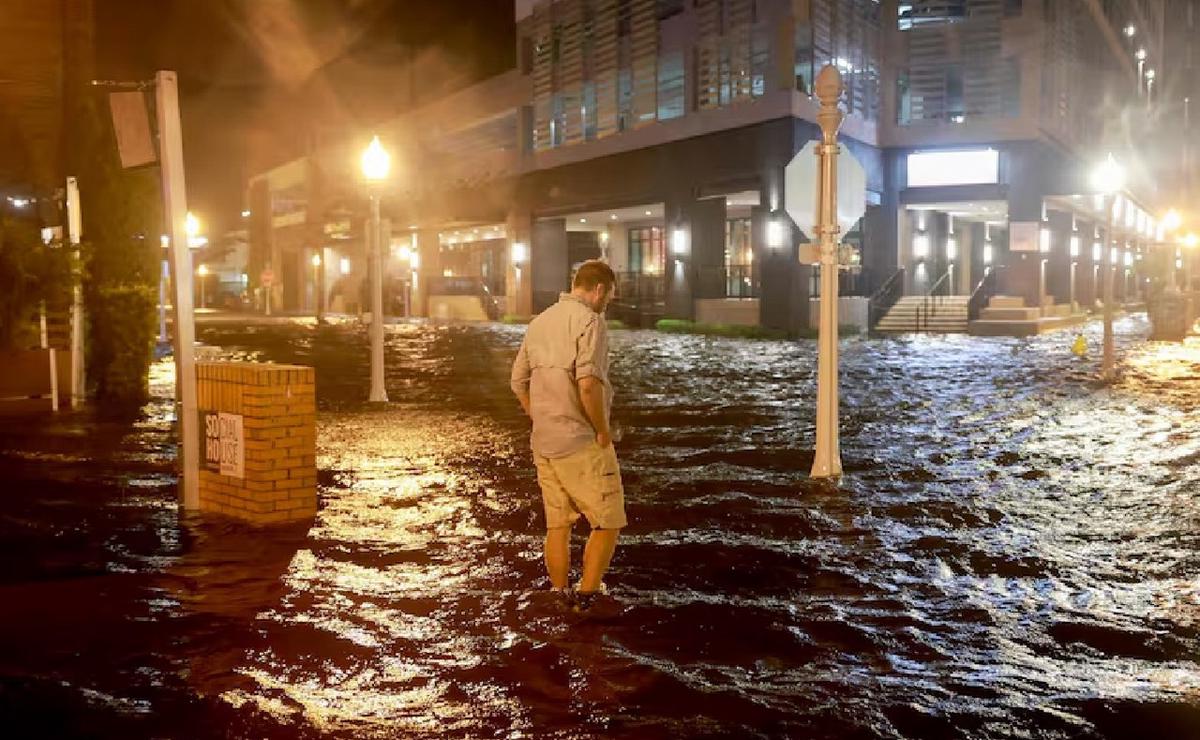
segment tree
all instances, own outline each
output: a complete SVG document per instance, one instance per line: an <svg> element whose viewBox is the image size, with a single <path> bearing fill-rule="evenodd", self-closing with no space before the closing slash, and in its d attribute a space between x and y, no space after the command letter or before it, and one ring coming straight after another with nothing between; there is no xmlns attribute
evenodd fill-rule
<svg viewBox="0 0 1200 740"><path fill-rule="evenodd" d="M84 153L79 178L83 231L82 251L85 263L85 298L89 320L89 351L87 364L97 399L105 403L134 404L144 401L148 394L148 371L152 360L161 226L161 200L155 169L126 171L120 167L114 134L103 104L89 95L82 101L78 128Z"/></svg>

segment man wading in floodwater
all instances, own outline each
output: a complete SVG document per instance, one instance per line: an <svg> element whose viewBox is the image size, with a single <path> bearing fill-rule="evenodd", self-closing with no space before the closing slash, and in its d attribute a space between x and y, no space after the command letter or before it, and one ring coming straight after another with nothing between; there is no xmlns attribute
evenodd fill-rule
<svg viewBox="0 0 1200 740"><path fill-rule="evenodd" d="M574 278L572 292L561 294L558 302L531 321L512 369L511 386L532 422L531 444L546 515L545 562L553 589L572 599L577 610L586 610L602 587L602 579L610 563L620 529L627 523L619 468L609 426L612 392L608 377L608 340L604 311L613 295L616 278L611 268L599 260L583 262ZM582 577L573 598L568 589L571 527L582 513L592 528L584 551Z"/></svg>

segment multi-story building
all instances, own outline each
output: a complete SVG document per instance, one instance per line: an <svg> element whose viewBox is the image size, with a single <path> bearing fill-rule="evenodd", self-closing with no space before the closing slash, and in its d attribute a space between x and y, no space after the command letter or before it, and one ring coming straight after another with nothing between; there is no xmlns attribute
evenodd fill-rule
<svg viewBox="0 0 1200 740"><path fill-rule="evenodd" d="M853 248L840 282L847 314L865 322L868 298L884 284L908 292L972 295L990 273L987 290L1019 296L1031 307L1093 303L1110 205L1094 197L1088 179L1094 165L1110 153L1127 165L1129 184L1115 203L1114 234L1122 295L1138 292L1138 256L1155 241L1155 175L1136 145L1151 131L1157 103L1152 71L1162 58L1164 11L1158 0L516 0L516 68L377 127L397 160L397 174L382 196L395 254L388 269L414 286L413 308L432 312L429 296L461 288L466 277L504 297L508 313L533 314L556 299L578 261L603 255L621 275L616 314L635 322L666 316L800 330L810 324L817 268L798 263L799 246L808 236L784 214L784 168L805 143L818 137L811 83L823 64L837 65L845 83L842 147L866 170L866 213L842 239ZM292 277L301 286L313 250L322 251L327 271L362 263L363 197L352 170L367 131L251 181L252 242L281 244L286 228L294 233Z"/></svg>

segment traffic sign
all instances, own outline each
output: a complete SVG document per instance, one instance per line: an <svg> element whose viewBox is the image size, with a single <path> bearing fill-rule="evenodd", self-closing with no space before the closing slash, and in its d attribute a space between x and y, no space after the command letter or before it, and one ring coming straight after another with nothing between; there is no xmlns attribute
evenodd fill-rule
<svg viewBox="0 0 1200 740"><path fill-rule="evenodd" d="M274 274L272 268L264 268L260 274L260 281L263 287L271 287L274 279Z"/></svg>
<svg viewBox="0 0 1200 740"><path fill-rule="evenodd" d="M817 196L819 189L819 165L818 148L821 142L814 140L807 143L793 158L785 168L785 210L799 229L814 240L816 236L817 210ZM865 172L862 166L846 147L841 147L837 159L837 201L838 221L843 237L865 213Z"/></svg>

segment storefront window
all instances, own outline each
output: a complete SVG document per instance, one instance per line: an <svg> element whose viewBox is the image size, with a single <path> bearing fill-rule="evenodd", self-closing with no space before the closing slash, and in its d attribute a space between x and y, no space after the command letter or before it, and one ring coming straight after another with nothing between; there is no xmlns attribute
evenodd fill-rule
<svg viewBox="0 0 1200 740"><path fill-rule="evenodd" d="M647 275L664 275L665 263L665 253L662 227L651 227L633 228L629 230L629 264L631 272Z"/></svg>
<svg viewBox="0 0 1200 740"><path fill-rule="evenodd" d="M725 247L724 253L726 297L743 298L755 297L758 293L753 267L753 247L751 225L751 218L735 218L726 221Z"/></svg>

